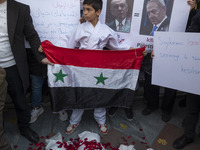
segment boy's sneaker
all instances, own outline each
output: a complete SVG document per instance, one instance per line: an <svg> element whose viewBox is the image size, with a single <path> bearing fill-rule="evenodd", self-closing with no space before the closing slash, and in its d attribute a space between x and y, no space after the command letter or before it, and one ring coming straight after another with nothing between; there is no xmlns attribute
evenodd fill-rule
<svg viewBox="0 0 200 150"><path fill-rule="evenodd" d="M62 121L66 121L68 118L68 113L64 110L60 111L59 112L59 119Z"/></svg>
<svg viewBox="0 0 200 150"><path fill-rule="evenodd" d="M31 119L29 123L32 123L36 121L37 119L44 111L43 107L39 106L41 107L34 107L31 112Z"/></svg>
<svg viewBox="0 0 200 150"><path fill-rule="evenodd" d="M106 135L108 133L108 129L106 124L99 124L100 132L102 135Z"/></svg>
<svg viewBox="0 0 200 150"><path fill-rule="evenodd" d="M79 124L69 124L65 131L66 134L71 134Z"/></svg>
<svg viewBox="0 0 200 150"><path fill-rule="evenodd" d="M125 108L125 111L126 117L128 121L132 121L134 117L134 114L131 108Z"/></svg>

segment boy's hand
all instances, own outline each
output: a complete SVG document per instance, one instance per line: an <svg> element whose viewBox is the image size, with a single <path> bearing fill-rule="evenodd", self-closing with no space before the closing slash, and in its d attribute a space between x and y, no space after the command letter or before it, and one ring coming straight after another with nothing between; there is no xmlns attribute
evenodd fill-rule
<svg viewBox="0 0 200 150"><path fill-rule="evenodd" d="M43 51L43 49L41 45L40 46L38 49L38 51L42 53Z"/></svg>
<svg viewBox="0 0 200 150"><path fill-rule="evenodd" d="M155 56L154 53L154 51L152 51L151 56L152 60Z"/></svg>
<svg viewBox="0 0 200 150"><path fill-rule="evenodd" d="M146 50L141 53L145 56L147 55L147 51Z"/></svg>
<svg viewBox="0 0 200 150"><path fill-rule="evenodd" d="M40 61L44 64L48 64L53 66L54 64L50 62L47 58L45 58Z"/></svg>

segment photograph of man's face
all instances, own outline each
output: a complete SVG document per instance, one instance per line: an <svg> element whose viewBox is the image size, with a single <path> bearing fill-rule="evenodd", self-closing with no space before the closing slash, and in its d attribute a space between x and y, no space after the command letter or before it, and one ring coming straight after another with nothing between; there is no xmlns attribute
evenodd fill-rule
<svg viewBox="0 0 200 150"><path fill-rule="evenodd" d="M166 6L164 6L155 1L154 1L147 3L146 8L148 14L149 20L150 20L152 24L156 25L160 23L164 18L166 15Z"/></svg>
<svg viewBox="0 0 200 150"><path fill-rule="evenodd" d="M107 3L106 19L106 23L109 27L118 32L130 33L131 28L132 14L133 0L130 1L126 0L108 0Z"/></svg>
<svg viewBox="0 0 200 150"><path fill-rule="evenodd" d="M173 0L145 0L143 8L142 21L141 20L140 34L143 35L148 35L152 36L154 35L154 31L163 31L167 32L169 29L171 13L173 5Z"/></svg>
<svg viewBox="0 0 200 150"><path fill-rule="evenodd" d="M128 11L128 5L126 1L127 0L111 0L111 8L110 6L111 13L117 20L121 21L125 19L127 15Z"/></svg>

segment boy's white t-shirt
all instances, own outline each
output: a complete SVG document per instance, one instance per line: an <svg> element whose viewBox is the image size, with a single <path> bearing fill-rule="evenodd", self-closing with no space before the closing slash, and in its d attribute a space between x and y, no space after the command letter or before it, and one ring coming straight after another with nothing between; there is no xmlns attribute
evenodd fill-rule
<svg viewBox="0 0 200 150"><path fill-rule="evenodd" d="M89 22L85 22L85 23L79 25L70 35L71 36L67 38L67 48L75 48L78 44L79 49L90 49L101 50L105 47L106 47L112 50L127 50L131 47L124 42L120 42L120 40L114 30L111 29L111 28L104 24L101 24L99 20L95 27Z"/></svg>

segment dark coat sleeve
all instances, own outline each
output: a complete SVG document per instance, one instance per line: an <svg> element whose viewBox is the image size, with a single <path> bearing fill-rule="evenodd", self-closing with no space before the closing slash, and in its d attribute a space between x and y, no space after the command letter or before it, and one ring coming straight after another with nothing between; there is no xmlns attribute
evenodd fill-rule
<svg viewBox="0 0 200 150"><path fill-rule="evenodd" d="M38 53L38 49L40 45L41 44L40 39L34 27L32 19L30 15L30 10L29 6L27 6L24 13L25 13L25 19L24 30L24 34L26 39L29 43L31 47L33 53L39 62L41 62L42 59L45 58L45 55L39 52Z"/></svg>

